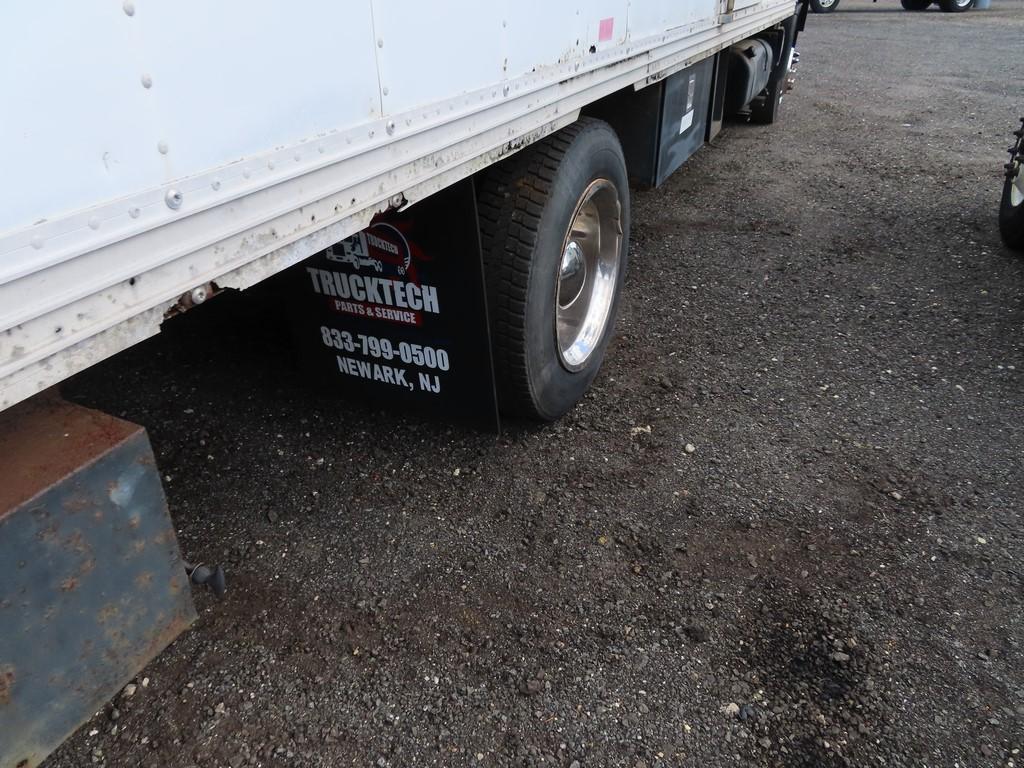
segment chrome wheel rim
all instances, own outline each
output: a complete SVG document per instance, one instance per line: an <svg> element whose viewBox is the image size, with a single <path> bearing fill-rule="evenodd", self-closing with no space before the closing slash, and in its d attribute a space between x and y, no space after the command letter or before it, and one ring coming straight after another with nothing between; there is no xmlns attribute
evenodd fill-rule
<svg viewBox="0 0 1024 768"><path fill-rule="evenodd" d="M1016 162L1016 173L1010 183L1010 200L1011 206L1016 207L1024 204L1024 163Z"/></svg>
<svg viewBox="0 0 1024 768"><path fill-rule="evenodd" d="M830 7L834 4L836 0L819 0L819 5L824 8Z"/></svg>
<svg viewBox="0 0 1024 768"><path fill-rule="evenodd" d="M590 184L580 197L564 241L558 267L556 294L555 331L560 362L568 370L574 372L584 368L600 343L610 319L620 266L620 253L622 241L621 205L616 187L608 179L597 179Z"/></svg>

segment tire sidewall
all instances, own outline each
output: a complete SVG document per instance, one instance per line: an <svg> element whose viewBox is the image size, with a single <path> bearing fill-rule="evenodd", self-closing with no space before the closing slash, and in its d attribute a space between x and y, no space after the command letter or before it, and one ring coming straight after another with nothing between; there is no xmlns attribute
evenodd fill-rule
<svg viewBox="0 0 1024 768"><path fill-rule="evenodd" d="M593 123L577 135L560 164L543 211L537 233L536 248L528 282L526 324L527 375L537 412L543 418L553 420L564 414L581 398L597 374L612 335L627 264L629 235L630 200L626 170L621 148L613 130L605 124ZM586 365L580 371L570 372L561 363L557 344L555 320L558 270L566 236L580 198L591 182L599 178L606 178L614 184L619 194L622 229L618 274L609 317L602 336Z"/></svg>

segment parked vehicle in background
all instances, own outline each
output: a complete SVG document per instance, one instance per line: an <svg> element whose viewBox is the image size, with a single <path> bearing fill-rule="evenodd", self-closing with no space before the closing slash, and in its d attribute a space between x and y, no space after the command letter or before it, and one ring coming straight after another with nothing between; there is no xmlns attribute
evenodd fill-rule
<svg viewBox="0 0 1024 768"><path fill-rule="evenodd" d="M1020 126L1013 134L1016 140L1009 149L1010 159L1005 168L1005 180L1002 195L999 216L999 226L1002 239L1007 246L1014 249L1024 251L1024 117L1022 117Z"/></svg>
<svg viewBox="0 0 1024 768"><path fill-rule="evenodd" d="M934 3L938 5L943 12L949 12L953 13L966 11L975 6L977 0L901 0L901 4L904 9L910 11L922 11L927 9ZM831 13L838 7L840 0L810 0L810 8L816 13Z"/></svg>

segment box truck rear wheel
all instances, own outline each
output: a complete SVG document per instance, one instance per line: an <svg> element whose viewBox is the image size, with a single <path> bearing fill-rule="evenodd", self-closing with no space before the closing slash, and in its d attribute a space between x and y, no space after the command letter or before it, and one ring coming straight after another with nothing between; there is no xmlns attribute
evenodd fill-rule
<svg viewBox="0 0 1024 768"><path fill-rule="evenodd" d="M614 129L600 120L585 118L487 170L478 188L481 235L499 402L503 413L551 421L563 415L582 397L599 370L611 333L626 268L629 224L629 195L624 157Z"/></svg>

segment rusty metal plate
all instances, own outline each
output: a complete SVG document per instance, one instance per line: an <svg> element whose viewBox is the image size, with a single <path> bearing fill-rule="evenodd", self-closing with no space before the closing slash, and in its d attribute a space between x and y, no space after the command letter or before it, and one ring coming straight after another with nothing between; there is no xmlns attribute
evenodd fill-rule
<svg viewBox="0 0 1024 768"><path fill-rule="evenodd" d="M52 398L16 407L0 416L0 675L0 768L32 768L98 709L195 619L191 596L153 455L144 430L139 426Z"/></svg>

